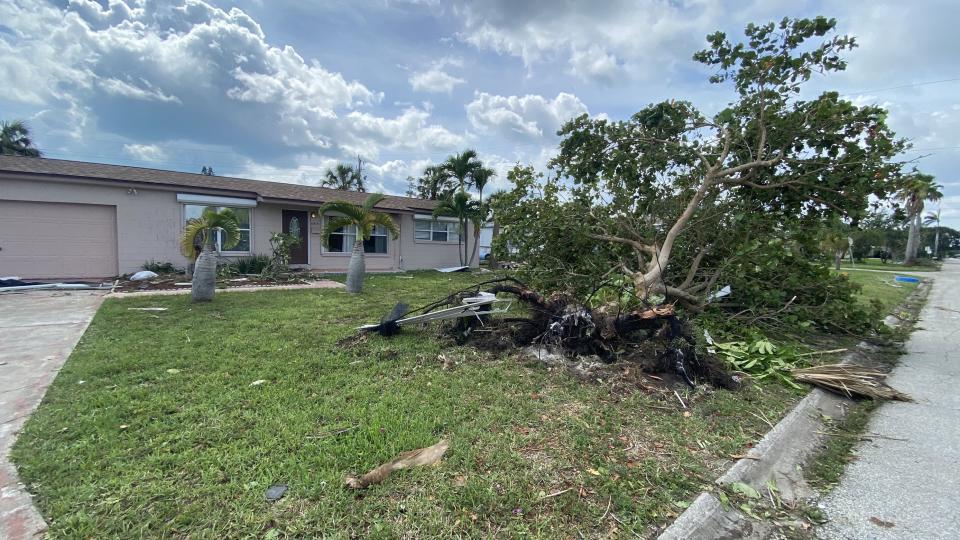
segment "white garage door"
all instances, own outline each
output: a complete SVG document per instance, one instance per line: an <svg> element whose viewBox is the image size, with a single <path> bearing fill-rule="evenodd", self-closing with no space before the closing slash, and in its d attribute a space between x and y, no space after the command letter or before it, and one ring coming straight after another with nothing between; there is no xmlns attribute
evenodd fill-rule
<svg viewBox="0 0 960 540"><path fill-rule="evenodd" d="M18 276L29 279L101 278L114 276L118 274L115 207L83 204L12 201L0 200L0 276Z"/></svg>

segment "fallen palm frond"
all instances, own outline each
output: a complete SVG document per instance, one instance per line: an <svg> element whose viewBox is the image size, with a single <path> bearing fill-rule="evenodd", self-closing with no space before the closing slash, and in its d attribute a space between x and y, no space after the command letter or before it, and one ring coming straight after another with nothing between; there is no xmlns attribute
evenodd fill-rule
<svg viewBox="0 0 960 540"><path fill-rule="evenodd" d="M795 380L808 383L852 398L857 397L865 397L873 399L888 399L902 401L914 401L909 396L896 390L885 383L886 373L874 369L852 364L834 364L794 370L790 373Z"/></svg>
<svg viewBox="0 0 960 540"><path fill-rule="evenodd" d="M432 446L402 453L390 461L370 471L359 478L350 475L344 480L347 487L355 489L362 489L370 485L382 482L394 471L419 466L437 464L449 447L449 441L441 440L436 444Z"/></svg>

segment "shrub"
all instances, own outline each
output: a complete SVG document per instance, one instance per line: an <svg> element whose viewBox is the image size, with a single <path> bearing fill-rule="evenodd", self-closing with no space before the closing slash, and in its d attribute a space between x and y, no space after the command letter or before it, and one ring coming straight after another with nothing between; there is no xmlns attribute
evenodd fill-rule
<svg viewBox="0 0 960 540"><path fill-rule="evenodd" d="M144 270L150 271L159 274L166 274L181 273L182 271L169 262L160 262L152 259L146 262L140 267Z"/></svg>
<svg viewBox="0 0 960 540"><path fill-rule="evenodd" d="M257 255L246 256L231 260L227 265L233 274L260 274L270 264L271 260L270 256L263 254L255 254Z"/></svg>

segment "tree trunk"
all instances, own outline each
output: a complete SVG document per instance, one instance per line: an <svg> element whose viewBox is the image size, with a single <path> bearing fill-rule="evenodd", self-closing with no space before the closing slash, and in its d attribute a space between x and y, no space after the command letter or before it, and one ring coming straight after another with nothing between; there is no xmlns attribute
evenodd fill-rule
<svg viewBox="0 0 960 540"><path fill-rule="evenodd" d="M840 250L836 250L835 253L835 269L836 271L840 271L841 267L842 257L844 252Z"/></svg>
<svg viewBox="0 0 960 540"><path fill-rule="evenodd" d="M192 279L192 285L191 294L193 302L208 301L212 301L214 297L216 282L217 259L211 246L205 244L203 249L196 261Z"/></svg>
<svg viewBox="0 0 960 540"><path fill-rule="evenodd" d="M362 290L363 280L365 272L365 262L363 244L363 240L358 236L353 248L347 272L346 289L348 293L360 293Z"/></svg>
<svg viewBox="0 0 960 540"><path fill-rule="evenodd" d="M938 224L935 234L934 253L934 259L939 261L939 245L940 229Z"/></svg>
<svg viewBox="0 0 960 540"><path fill-rule="evenodd" d="M489 267L491 270L495 270L499 269L499 262L496 257L492 246L493 242L499 234L499 225L497 221L493 221L493 226L491 242L491 248L489 260Z"/></svg>
<svg viewBox="0 0 960 540"><path fill-rule="evenodd" d="M469 261L466 265L472 267L478 255L479 250L479 246L480 236L482 229L481 227L475 227L473 235L474 237L474 246L471 252Z"/></svg>
<svg viewBox="0 0 960 540"><path fill-rule="evenodd" d="M904 264L910 264L915 263L918 239L918 233L916 220L912 215L909 221L908 234L904 260Z"/></svg>

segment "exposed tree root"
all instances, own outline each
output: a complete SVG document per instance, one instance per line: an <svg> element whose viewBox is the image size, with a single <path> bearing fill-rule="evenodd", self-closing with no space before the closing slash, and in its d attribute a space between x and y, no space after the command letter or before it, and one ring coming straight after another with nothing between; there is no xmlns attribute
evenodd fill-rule
<svg viewBox="0 0 960 540"><path fill-rule="evenodd" d="M691 327L678 317L674 304L651 306L623 313L614 304L592 309L561 293L544 296L512 278L501 278L455 294L428 308L435 309L449 305L457 305L464 297L476 295L484 285L490 285L484 292L514 296L529 311L529 317L496 319L487 317L459 319L453 329L459 341L499 351L513 347L536 345L562 351L569 355L595 355L607 363L626 361L634 363L642 370L654 373L675 372L690 386L702 381L726 389L737 389L739 385L719 359L702 351L698 353Z"/></svg>

